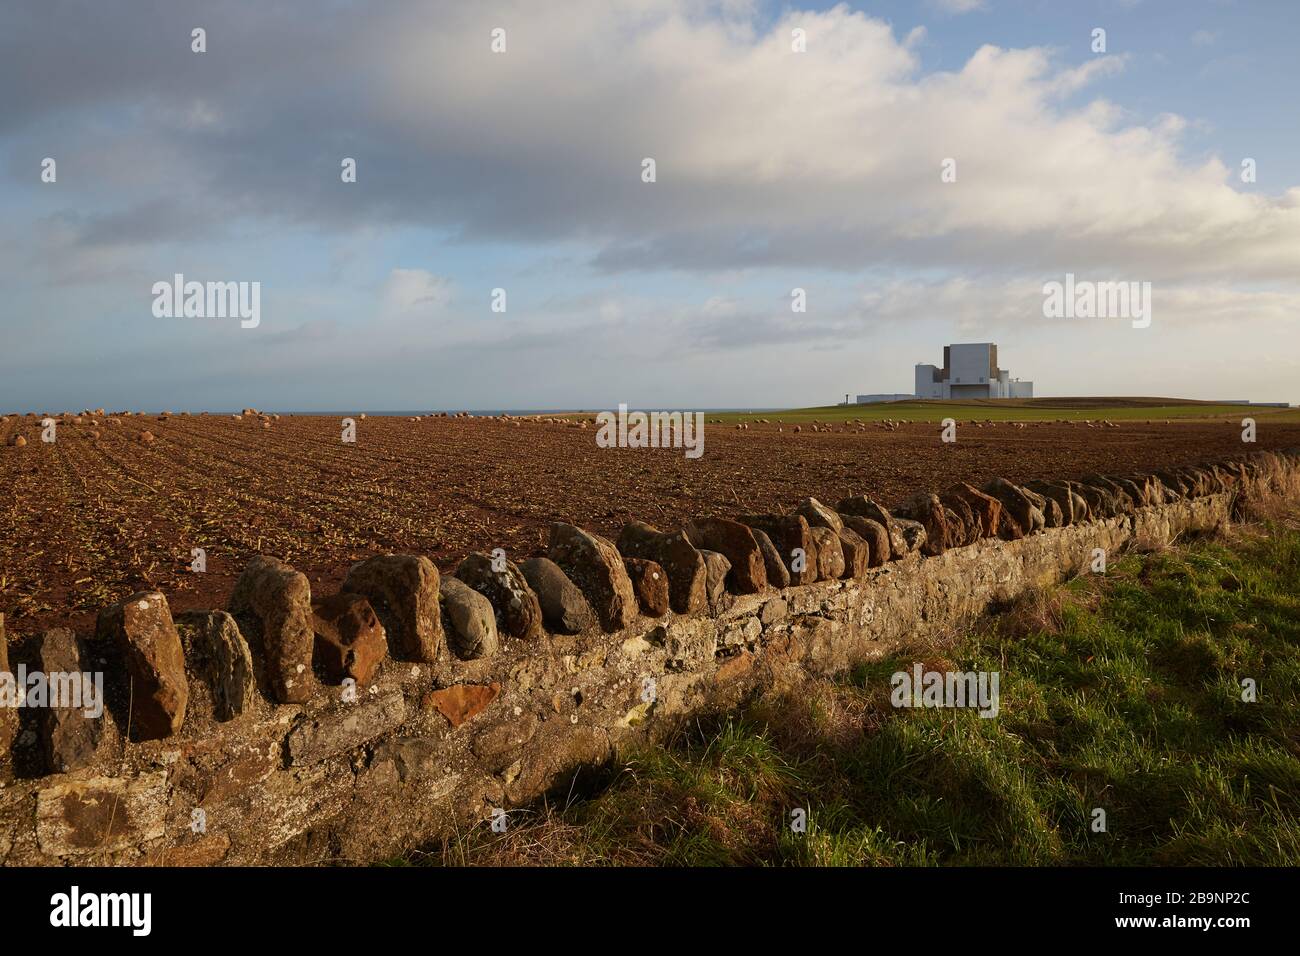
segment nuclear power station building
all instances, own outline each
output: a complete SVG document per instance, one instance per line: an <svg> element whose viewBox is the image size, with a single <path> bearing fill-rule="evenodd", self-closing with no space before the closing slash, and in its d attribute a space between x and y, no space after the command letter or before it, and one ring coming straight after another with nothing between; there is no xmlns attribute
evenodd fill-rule
<svg viewBox="0 0 1300 956"><path fill-rule="evenodd" d="M929 364L915 365L915 396L922 399L1013 398L1033 398L1033 382L1011 378L1008 371L997 367L997 345L992 343L967 343L944 346L944 363L942 368Z"/></svg>

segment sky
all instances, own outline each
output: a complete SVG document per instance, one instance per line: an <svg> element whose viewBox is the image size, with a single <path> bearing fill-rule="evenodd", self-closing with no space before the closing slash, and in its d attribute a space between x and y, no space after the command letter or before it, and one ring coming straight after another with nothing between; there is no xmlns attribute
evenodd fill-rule
<svg viewBox="0 0 1300 956"><path fill-rule="evenodd" d="M1045 395L1132 395L1300 402L1300 4L1287 0L980 0L780 5L744 0L527 0L523 2L234 2L9 0L0 9L0 410L265 410L778 407L830 404L859 393L912 391L915 363L941 363L945 343L996 341L1001 365ZM1083 281L1151 283L1152 322L1141 329L1124 317L1045 318L1043 286L1070 274ZM155 315L155 282L259 282L260 323L248 329L236 318ZM343 182L343 160L356 160L356 182ZM793 311L792 290L803 289L807 311ZM206 51L194 51L193 29L205 30Z"/></svg>

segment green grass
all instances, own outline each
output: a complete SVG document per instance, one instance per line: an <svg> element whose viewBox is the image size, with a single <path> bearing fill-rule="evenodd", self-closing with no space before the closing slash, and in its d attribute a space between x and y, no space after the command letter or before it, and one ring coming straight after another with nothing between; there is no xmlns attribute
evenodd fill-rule
<svg viewBox="0 0 1300 956"><path fill-rule="evenodd" d="M943 401L920 400L845 406L841 405L774 411L711 413L705 415L708 421L720 420L729 424L767 419L772 422L796 423L894 420L912 422L938 422L949 416L961 422L970 420L1015 421L1101 420L1162 422L1166 420L1224 418L1236 421L1247 415L1272 421L1300 422L1300 410L1189 402L1166 399L1063 399Z"/></svg>
<svg viewBox="0 0 1300 956"><path fill-rule="evenodd" d="M759 865L1300 865L1300 531L1273 525L1271 532L1121 558L1106 573L1033 594L945 644L913 647L835 681L817 681L786 695L762 697L737 715L696 724L670 746L649 749L607 775L599 789L564 806L542 805L517 816L508 835L492 835L483 826L450 848L416 859L434 863ZM889 702L890 676L916 661L936 670L996 670L1000 675L1000 713L991 720L957 709L894 709ZM808 811L808 832L791 833L788 814L797 806ZM1241 679L1256 680L1258 701L1242 702ZM1091 831L1093 808L1106 810L1107 833Z"/></svg>

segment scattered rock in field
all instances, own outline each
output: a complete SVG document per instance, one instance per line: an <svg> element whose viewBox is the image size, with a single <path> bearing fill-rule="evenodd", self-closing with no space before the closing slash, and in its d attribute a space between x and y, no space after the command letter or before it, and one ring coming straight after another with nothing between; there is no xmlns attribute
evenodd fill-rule
<svg viewBox="0 0 1300 956"><path fill-rule="evenodd" d="M442 619L439 610L439 573L437 567L424 556L390 554L370 558L353 565L341 586L342 591L360 594L367 598L384 624L390 645L403 659L427 662L437 662L443 641Z"/></svg>
<svg viewBox="0 0 1300 956"><path fill-rule="evenodd" d="M146 430L141 432L138 436L138 440L140 443L147 444L151 443L155 441L155 437L151 432Z"/></svg>
<svg viewBox="0 0 1300 956"><path fill-rule="evenodd" d="M227 607L235 617L247 616L260 636L262 649L266 659L266 670L275 700L283 703L302 703L309 699L315 688L315 680L311 668L314 642L310 587L307 577L280 560L260 554L249 563L236 582Z"/></svg>
<svg viewBox="0 0 1300 956"><path fill-rule="evenodd" d="M86 711L93 711L85 693L86 685L83 679L81 706L51 706L54 702L47 696L45 701L39 702L39 723L42 748L49 771L53 773L66 773L85 767L93 761L105 731L104 716L88 716ZM39 641L38 654L40 670L47 675L82 675L86 673L79 641L70 629L57 628L44 632ZM28 698L28 706L36 706L38 702ZM104 704L101 700L95 702L100 708ZM63 681L67 687L68 676Z"/></svg>
<svg viewBox="0 0 1300 956"><path fill-rule="evenodd" d="M448 622L447 637L448 643L459 658L466 660L490 657L496 654L499 644L494 608L487 598L461 581L451 576L443 576L440 581L439 588L443 612Z"/></svg>
<svg viewBox="0 0 1300 956"><path fill-rule="evenodd" d="M491 602L495 612L499 631L524 640L536 640L543 635L543 615L539 600L519 567L505 558L498 563L502 570L494 570L494 557L476 551L465 558L455 572L457 578L482 594Z"/></svg>
<svg viewBox="0 0 1300 956"><path fill-rule="evenodd" d="M552 523L548 555L582 591L594 609L603 629L612 632L626 627L634 620L637 613L636 597L624 566L622 556L614 545L603 537L562 522Z"/></svg>
<svg viewBox="0 0 1300 956"><path fill-rule="evenodd" d="M160 592L138 592L119 603L103 609L98 616L96 634L98 640L111 641L123 658L130 681L130 737L135 740L162 739L176 734L183 724L189 695L183 649L165 597Z"/></svg>
<svg viewBox="0 0 1300 956"><path fill-rule="evenodd" d="M321 665L329 682L337 684L350 677L359 685L368 685L388 651L384 627L367 599L361 594L342 592L313 601L313 628L315 635L315 658Z"/></svg>
<svg viewBox="0 0 1300 956"><path fill-rule="evenodd" d="M712 550L723 554L730 564L728 581L733 591L742 594L758 593L767 586L766 571L762 552L749 527L737 521L718 517L706 517L692 520L684 530L691 543L701 550Z"/></svg>
<svg viewBox="0 0 1300 956"><path fill-rule="evenodd" d="M231 720L252 706L256 689L256 682L251 652L235 620L228 612L218 611L185 611L176 617L188 668L206 683L211 693L215 718L220 721Z"/></svg>
<svg viewBox="0 0 1300 956"><path fill-rule="evenodd" d="M555 632L563 634L576 634L596 624L595 614L582 592L570 581L561 568L548 558L539 557L528 559L519 566L538 599L546 626Z"/></svg>
<svg viewBox="0 0 1300 956"><path fill-rule="evenodd" d="M631 521L624 526L618 538L617 548L625 557L638 557L657 562L668 577L670 606L677 614L699 613L707 607L707 573L703 557L683 531L663 532L643 522Z"/></svg>
<svg viewBox="0 0 1300 956"><path fill-rule="evenodd" d="M651 617L660 617L667 613L669 605L668 580L666 574L658 563L647 559L630 557L624 559L625 566L637 597L642 612Z"/></svg>

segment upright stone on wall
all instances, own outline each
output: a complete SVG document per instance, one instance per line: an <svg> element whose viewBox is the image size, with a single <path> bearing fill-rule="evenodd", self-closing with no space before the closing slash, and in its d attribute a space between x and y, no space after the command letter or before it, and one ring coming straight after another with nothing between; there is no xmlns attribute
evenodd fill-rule
<svg viewBox="0 0 1300 956"><path fill-rule="evenodd" d="M818 579L816 547L807 520L801 515L791 515L746 515L739 518L742 523L765 532L779 553L783 563L789 571L791 585L811 584ZM801 551L805 559L802 567L797 569L795 562L795 551Z"/></svg>
<svg viewBox="0 0 1300 956"><path fill-rule="evenodd" d="M475 552L465 557L456 570L456 577L489 599L495 611L498 629L513 637L529 640L538 640L543 634L543 616L539 600L519 567L505 558L499 562L487 553Z"/></svg>
<svg viewBox="0 0 1300 956"><path fill-rule="evenodd" d="M731 564L727 582L737 594L752 594L764 590L768 584L763 554L750 528L737 521L714 516L695 519L687 524L685 531L692 544L702 551L709 550L723 554Z"/></svg>
<svg viewBox="0 0 1300 956"><path fill-rule="evenodd" d="M545 625L554 632L561 634L576 634L596 624L595 614L586 598L565 574L561 568L548 558L536 557L525 561L520 565L520 569L539 600Z"/></svg>
<svg viewBox="0 0 1300 956"><path fill-rule="evenodd" d="M86 698L83 676L85 672L79 641L71 630L59 628L45 631L38 643L38 657L40 668L46 679L46 699L38 703L41 743L47 766L52 773L67 773L92 764L104 735L103 700L98 702L102 714L95 716ZM67 690L72 690L70 680L83 681L76 690L81 698L80 707L66 699L61 700L64 706L53 706L56 701L50 699L51 685L56 681Z"/></svg>
<svg viewBox="0 0 1300 956"><path fill-rule="evenodd" d="M454 653L460 658L466 660L490 657L498 653L499 639L494 608L486 597L455 577L443 576L439 584L442 610L448 621L447 639Z"/></svg>
<svg viewBox="0 0 1300 956"><path fill-rule="evenodd" d="M260 555L252 559L235 584L229 603L229 610L236 617L243 615L251 618L260 633L267 674L275 699L283 703L301 703L309 700L317 684L311 669L314 640L310 586L307 577L276 558Z"/></svg>
<svg viewBox="0 0 1300 956"><path fill-rule="evenodd" d="M251 653L235 619L225 611L191 611L178 614L176 620L189 666L209 687L213 702L214 716L219 721L231 720L252 706L256 692L256 680Z"/></svg>
<svg viewBox="0 0 1300 956"><path fill-rule="evenodd" d="M607 631L621 630L634 620L638 611L636 597L618 549L605 538L566 523L552 523L548 555L582 591L594 609L603 628Z"/></svg>
<svg viewBox="0 0 1300 956"><path fill-rule="evenodd" d="M617 541L617 549L623 556L656 561L668 576L670 605L673 611L680 614L701 613L707 606L707 573L703 557L683 531L663 532L643 522L631 521L624 526Z"/></svg>
<svg viewBox="0 0 1300 956"><path fill-rule="evenodd" d="M385 622L390 648L399 656L415 661L434 662L438 660L444 637L439 607L439 571L427 557L411 555L382 555L359 562L350 569L340 590L364 595Z"/></svg>
<svg viewBox="0 0 1300 956"><path fill-rule="evenodd" d="M189 695L183 649L165 597L160 592L140 592L100 612L97 623L97 638L112 642L122 656L131 684L129 690L130 710L129 721L130 737L135 740L161 739L174 735L183 724Z"/></svg>

